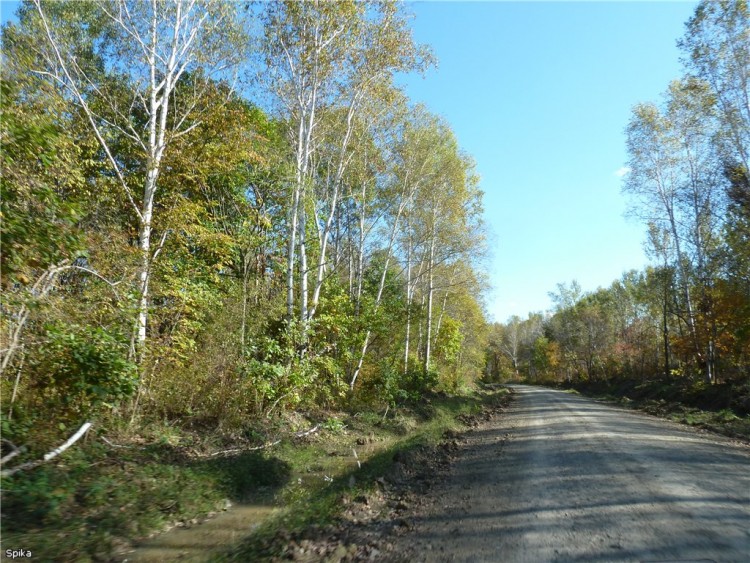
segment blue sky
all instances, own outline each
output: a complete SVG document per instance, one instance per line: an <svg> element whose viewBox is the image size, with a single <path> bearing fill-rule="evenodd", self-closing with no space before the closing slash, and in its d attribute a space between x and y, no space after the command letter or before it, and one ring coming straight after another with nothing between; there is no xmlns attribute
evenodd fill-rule
<svg viewBox="0 0 750 563"><path fill-rule="evenodd" d="M487 298L487 310L496 321L551 307L548 294L559 283L577 279L586 291L608 285L628 269L641 267L647 262L642 245L645 228L623 217L627 200L620 194L621 178L616 174L626 163L624 131L633 105L642 101L656 101L672 79L680 77L679 53L675 45L697 2L430 2L411 2L410 7L416 16L411 25L417 40L432 46L440 64L423 78L411 76L404 81L408 94L451 122L463 149L475 157L485 193L486 220L490 231L492 254L488 273L493 287ZM17 2L1 1L2 22L17 9Z"/></svg>
<svg viewBox="0 0 750 563"><path fill-rule="evenodd" d="M485 193L486 220L491 232L492 259L488 270L493 288L487 299L488 311L497 321L552 307L547 294L560 283L577 279L585 291L608 285L628 269L641 268L647 261L643 250L644 226L623 217L627 199L620 194L621 180L617 173L627 162L624 131L634 104L644 101L657 101L670 82L681 75L677 42L697 2L413 2L415 39L432 46L440 64L423 79L413 76L406 81L408 94L451 122L463 149L475 157Z"/></svg>

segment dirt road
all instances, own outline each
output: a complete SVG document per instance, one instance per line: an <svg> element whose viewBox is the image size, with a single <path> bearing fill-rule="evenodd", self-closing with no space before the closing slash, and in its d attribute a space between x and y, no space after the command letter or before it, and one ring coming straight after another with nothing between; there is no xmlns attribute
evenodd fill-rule
<svg viewBox="0 0 750 563"><path fill-rule="evenodd" d="M426 503L412 516L413 530L398 539L395 551L411 561L498 561L502 562L583 561L750 561L750 450L725 439L563 392L525 386L514 387L517 397L506 415L490 421L468 435L460 455L447 478L431 490Z"/></svg>

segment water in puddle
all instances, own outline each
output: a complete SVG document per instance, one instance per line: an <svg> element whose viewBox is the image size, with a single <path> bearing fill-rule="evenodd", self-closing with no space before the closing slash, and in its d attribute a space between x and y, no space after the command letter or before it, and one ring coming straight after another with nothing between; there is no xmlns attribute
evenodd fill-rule
<svg viewBox="0 0 750 563"><path fill-rule="evenodd" d="M133 551L122 556L123 563L152 563L168 561L175 561L196 563L208 561L251 534L263 521L279 508L270 504L247 504L239 503L232 506L228 511L220 513L215 517L188 528L175 528L145 541L135 547ZM358 465L360 457L363 461L385 446L381 443L369 443L355 446L338 453L347 469L355 469ZM310 471L296 477L300 484L314 482L323 486L327 486L331 479L325 471ZM356 456L352 450L356 450Z"/></svg>
<svg viewBox="0 0 750 563"><path fill-rule="evenodd" d="M246 537L277 509L271 505L236 504L230 510L220 513L215 517L189 528L176 528L145 541L139 545L130 553L124 555L122 561L130 563L145 563L169 561L192 562L204 562Z"/></svg>

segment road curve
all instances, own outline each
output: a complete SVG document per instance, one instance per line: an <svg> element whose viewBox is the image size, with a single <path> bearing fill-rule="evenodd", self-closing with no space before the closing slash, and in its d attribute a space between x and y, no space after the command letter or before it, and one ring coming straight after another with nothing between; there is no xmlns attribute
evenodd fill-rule
<svg viewBox="0 0 750 563"><path fill-rule="evenodd" d="M411 561L494 561L505 562L582 561L693 561L750 562L750 450L723 438L563 392L536 387L514 386L516 399L505 415L474 431L446 481L431 491L427 508L416 517L413 532L402 538L404 552Z"/></svg>

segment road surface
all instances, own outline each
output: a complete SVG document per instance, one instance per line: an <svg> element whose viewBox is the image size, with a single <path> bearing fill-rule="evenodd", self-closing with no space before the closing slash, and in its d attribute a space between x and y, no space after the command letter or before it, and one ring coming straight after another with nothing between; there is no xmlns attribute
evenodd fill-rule
<svg viewBox="0 0 750 563"><path fill-rule="evenodd" d="M501 562L588 561L693 561L750 562L750 449L726 439L568 393L530 386L513 386L517 397L505 415L472 432L448 478L430 492L427 506L414 515L414 530L401 538L399 549L411 561L494 561Z"/></svg>

